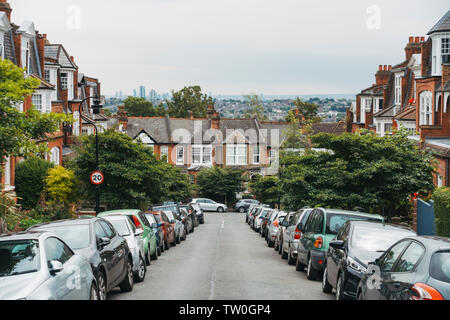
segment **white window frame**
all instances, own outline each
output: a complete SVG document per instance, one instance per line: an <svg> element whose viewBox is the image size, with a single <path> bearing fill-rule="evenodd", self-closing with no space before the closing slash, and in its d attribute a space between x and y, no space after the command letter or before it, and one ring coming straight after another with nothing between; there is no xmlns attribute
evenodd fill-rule
<svg viewBox="0 0 450 320"><path fill-rule="evenodd" d="M433 122L432 115L433 115L432 94L430 91L425 91L420 93L420 125L432 125L432 120Z"/></svg>
<svg viewBox="0 0 450 320"><path fill-rule="evenodd" d="M60 149L57 147L55 147L51 149L50 154L50 161L56 165L60 165Z"/></svg>
<svg viewBox="0 0 450 320"><path fill-rule="evenodd" d="M277 156L277 150L271 149L269 153L269 162L270 166L274 161L275 163Z"/></svg>
<svg viewBox="0 0 450 320"><path fill-rule="evenodd" d="M400 105L401 104L402 86L402 80L401 82L402 77L401 74L396 74L395 77L395 103L396 105Z"/></svg>
<svg viewBox="0 0 450 320"><path fill-rule="evenodd" d="M32 94L32 104L35 108L38 111L42 113L46 112L45 111L43 107L43 95L38 93L34 93L36 94Z"/></svg>
<svg viewBox="0 0 450 320"><path fill-rule="evenodd" d="M51 83L51 70L49 68L45 68L44 71L44 80L45 80L50 83Z"/></svg>
<svg viewBox="0 0 450 320"><path fill-rule="evenodd" d="M227 144L226 149L226 161L227 165L239 166L243 165L247 165L247 145L245 144Z"/></svg>
<svg viewBox="0 0 450 320"><path fill-rule="evenodd" d="M4 32L0 31L0 56L3 60L5 58L4 41Z"/></svg>
<svg viewBox="0 0 450 320"><path fill-rule="evenodd" d="M69 77L69 73L66 71L62 71L60 74L61 89L63 90L67 90L68 88ZM67 76L63 76L64 73ZM62 80L64 79L65 81Z"/></svg>
<svg viewBox="0 0 450 320"><path fill-rule="evenodd" d="M439 174L437 174L437 186L439 187L443 187L443 176Z"/></svg>
<svg viewBox="0 0 450 320"><path fill-rule="evenodd" d="M160 151L160 159L163 160L163 157L166 156L166 161L169 162L169 147L167 146L161 146Z"/></svg>
<svg viewBox="0 0 450 320"><path fill-rule="evenodd" d="M5 187L7 187L11 185L11 165L10 158L9 156L5 158L5 162L4 164L5 168L4 171L4 175L5 183L4 181Z"/></svg>
<svg viewBox="0 0 450 320"><path fill-rule="evenodd" d="M197 165L211 165L212 163L212 146L210 145L193 145L192 148L192 164ZM198 159L198 161L195 160L196 156Z"/></svg>
<svg viewBox="0 0 450 320"><path fill-rule="evenodd" d="M184 165L185 163L185 150L184 146L177 146L176 149L176 164L179 165ZM181 154L180 152L181 150Z"/></svg>
<svg viewBox="0 0 450 320"><path fill-rule="evenodd" d="M79 136L80 134L80 116L79 111L75 111L73 114L74 123L73 124L73 135L75 136Z"/></svg>
<svg viewBox="0 0 450 320"><path fill-rule="evenodd" d="M253 148L253 164L260 164L260 146L258 145L254 145Z"/></svg>

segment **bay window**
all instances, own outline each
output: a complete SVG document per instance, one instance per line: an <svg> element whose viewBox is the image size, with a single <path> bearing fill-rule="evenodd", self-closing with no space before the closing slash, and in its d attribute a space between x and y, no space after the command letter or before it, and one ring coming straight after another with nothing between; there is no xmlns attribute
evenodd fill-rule
<svg viewBox="0 0 450 320"><path fill-rule="evenodd" d="M231 145L227 145L226 153L227 161L227 165L246 165L247 163L247 146L244 144L229 144Z"/></svg>
<svg viewBox="0 0 450 320"><path fill-rule="evenodd" d="M36 109L37 111L42 112L43 112L42 105L42 95L40 94L33 94L32 97L32 104Z"/></svg>
<svg viewBox="0 0 450 320"><path fill-rule="evenodd" d="M432 109L433 111L432 104L432 95L430 91L425 91L420 94L420 125L432 125Z"/></svg>
<svg viewBox="0 0 450 320"><path fill-rule="evenodd" d="M179 165L184 165L184 147L182 146L178 146L176 149L176 164Z"/></svg>
<svg viewBox="0 0 450 320"><path fill-rule="evenodd" d="M163 160L164 158L165 157L166 157L166 161L169 162L168 155L169 151L168 153L168 146L161 146L161 155L160 159Z"/></svg>
<svg viewBox="0 0 450 320"><path fill-rule="evenodd" d="M202 165L208 165L212 164L212 146L207 146L197 145L192 147L192 162L193 164Z"/></svg>
<svg viewBox="0 0 450 320"><path fill-rule="evenodd" d="M61 84L61 89L64 90L68 89L68 74L67 72L63 72L60 74Z"/></svg>

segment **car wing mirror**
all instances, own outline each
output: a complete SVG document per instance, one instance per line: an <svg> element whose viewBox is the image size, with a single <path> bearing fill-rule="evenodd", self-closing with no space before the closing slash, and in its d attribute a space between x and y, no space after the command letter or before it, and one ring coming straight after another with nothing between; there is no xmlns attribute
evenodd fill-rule
<svg viewBox="0 0 450 320"><path fill-rule="evenodd" d="M108 238L104 237L102 239L101 237L98 241L98 242L99 247L103 247L102 248L110 244L111 242L112 241Z"/></svg>
<svg viewBox="0 0 450 320"><path fill-rule="evenodd" d="M329 246L335 249L341 249L341 251L344 247L344 241L342 240L332 240L331 242L330 240Z"/></svg>
<svg viewBox="0 0 450 320"><path fill-rule="evenodd" d="M51 274L55 274L60 272L64 269L63 265L60 261L54 260L53 260L49 262L49 270Z"/></svg>
<svg viewBox="0 0 450 320"><path fill-rule="evenodd" d="M145 232L141 229L136 229L135 234L135 236L140 236Z"/></svg>
<svg viewBox="0 0 450 320"><path fill-rule="evenodd" d="M153 227L151 228L157 228L158 226L158 224L157 223L153 223L151 226Z"/></svg>
<svg viewBox="0 0 450 320"><path fill-rule="evenodd" d="M158 223L157 226L159 227L161 227L165 224L161 223Z"/></svg>

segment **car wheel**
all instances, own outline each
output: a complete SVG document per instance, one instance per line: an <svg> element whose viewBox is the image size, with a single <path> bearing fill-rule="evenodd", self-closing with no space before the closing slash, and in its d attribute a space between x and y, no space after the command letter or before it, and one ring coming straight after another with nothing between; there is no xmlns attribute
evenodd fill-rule
<svg viewBox="0 0 450 320"><path fill-rule="evenodd" d="M151 254L151 260L158 260L158 254L157 250L158 252L157 248L155 248L155 252L152 256Z"/></svg>
<svg viewBox="0 0 450 320"><path fill-rule="evenodd" d="M280 244L281 248L281 259L285 259L284 260L288 258L288 253L284 251L282 244L281 246Z"/></svg>
<svg viewBox="0 0 450 320"><path fill-rule="evenodd" d="M90 290L90 295L89 299L92 300L99 300L99 297L97 288L94 282L92 282Z"/></svg>
<svg viewBox="0 0 450 320"><path fill-rule="evenodd" d="M139 261L139 266L138 270L135 275L135 278L136 282L143 282L145 278L146 274L146 267L144 259L141 255Z"/></svg>
<svg viewBox="0 0 450 320"><path fill-rule="evenodd" d="M317 278L317 272L314 268L312 264L312 260L310 256L308 260L307 271L307 279L310 280L316 280Z"/></svg>
<svg viewBox="0 0 450 320"><path fill-rule="evenodd" d="M282 252L282 240L280 240L278 244L278 252L281 256Z"/></svg>
<svg viewBox="0 0 450 320"><path fill-rule="evenodd" d="M323 292L328 294L332 293L333 288L332 287L328 280L328 275L327 266L326 266L323 274L322 285L322 290Z"/></svg>
<svg viewBox="0 0 450 320"><path fill-rule="evenodd" d="M223 213L224 212L224 208L222 207L220 207L216 210L220 213Z"/></svg>
<svg viewBox="0 0 450 320"><path fill-rule="evenodd" d="M344 282L342 274L339 274L336 287L336 300L346 300L346 299L343 292L344 292Z"/></svg>
<svg viewBox="0 0 450 320"><path fill-rule="evenodd" d="M106 279L104 274L102 273L104 272L99 272L98 279L97 278L98 288L98 299L101 300L106 300L106 294L107 296L106 289Z"/></svg>
<svg viewBox="0 0 450 320"><path fill-rule="evenodd" d="M169 250L170 248L170 246L168 240L166 240L164 244L165 248L165 250Z"/></svg>
<svg viewBox="0 0 450 320"><path fill-rule="evenodd" d="M360 289L357 294L357 300L363 300L362 292Z"/></svg>
<svg viewBox="0 0 450 320"><path fill-rule="evenodd" d="M204 224L205 222L203 217L200 221L200 224Z"/></svg>
<svg viewBox="0 0 450 320"><path fill-rule="evenodd" d="M244 207L240 207L239 210L240 213L245 213L245 208Z"/></svg>
<svg viewBox="0 0 450 320"><path fill-rule="evenodd" d="M127 264L127 273L123 282L119 285L122 292L129 292L133 290L134 282L134 277L132 267L132 263L130 259L128 259Z"/></svg>
<svg viewBox="0 0 450 320"><path fill-rule="evenodd" d="M246 218L245 222L248 223L248 216L246 216Z"/></svg>
<svg viewBox="0 0 450 320"><path fill-rule="evenodd" d="M291 265L295 265L296 262L294 258L292 256L291 251L289 248L288 255L288 264Z"/></svg>
<svg viewBox="0 0 450 320"><path fill-rule="evenodd" d="M152 261L150 253L150 247L149 247L147 252L146 259L146 265L149 266L151 265L151 259Z"/></svg>
<svg viewBox="0 0 450 320"><path fill-rule="evenodd" d="M181 240L180 242L180 237L179 234L176 238L176 244L180 244Z"/></svg>
<svg viewBox="0 0 450 320"><path fill-rule="evenodd" d="M296 263L296 271L303 272L305 268L305 265L301 263L298 259L298 258L297 256Z"/></svg>
<svg viewBox="0 0 450 320"><path fill-rule="evenodd" d="M269 239L267 243L268 243L268 247L270 248L274 246L274 245L273 241Z"/></svg>

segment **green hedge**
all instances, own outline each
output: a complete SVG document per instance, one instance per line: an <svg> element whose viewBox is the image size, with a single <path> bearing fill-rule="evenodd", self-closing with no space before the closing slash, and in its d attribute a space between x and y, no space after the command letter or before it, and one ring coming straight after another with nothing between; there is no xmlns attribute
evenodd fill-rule
<svg viewBox="0 0 450 320"><path fill-rule="evenodd" d="M438 236L446 237L450 237L450 188L438 188L433 195L433 200L435 201L434 208L435 206L436 227Z"/></svg>

